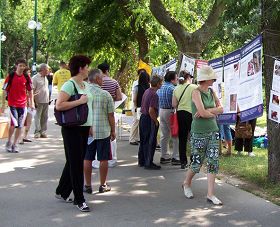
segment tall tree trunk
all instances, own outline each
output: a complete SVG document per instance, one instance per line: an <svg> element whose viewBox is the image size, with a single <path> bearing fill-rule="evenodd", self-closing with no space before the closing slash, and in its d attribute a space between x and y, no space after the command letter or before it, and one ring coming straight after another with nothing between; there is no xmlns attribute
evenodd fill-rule
<svg viewBox="0 0 280 227"><path fill-rule="evenodd" d="M119 69L115 75L115 79L118 81L123 93L126 93L128 87L127 87L129 79L129 76L127 75L128 71L128 60L124 58L121 60L121 64Z"/></svg>
<svg viewBox="0 0 280 227"><path fill-rule="evenodd" d="M218 26L220 19L219 19L222 14L224 10L226 5L224 0L215 0L212 8L204 24L199 29L192 33L188 32L188 28L187 28L179 22L174 19L171 15L165 8L161 0L150 0L150 9L152 13L159 23L165 27L172 35L177 45L179 52L187 54L196 58L199 57L202 51L211 37L214 33L216 27Z"/></svg>
<svg viewBox="0 0 280 227"><path fill-rule="evenodd" d="M263 35L264 55L264 72L265 84L266 106L267 116L269 116L269 103L270 91L272 87L272 78L274 66L274 61L275 59L270 56L280 56L280 17L272 17L271 12L274 3L276 2L272 0L262 0L262 30L264 31ZM280 137L280 129L276 123L267 118L267 130L269 143L268 146L268 175L269 179L273 182L280 182L280 145L279 141Z"/></svg>

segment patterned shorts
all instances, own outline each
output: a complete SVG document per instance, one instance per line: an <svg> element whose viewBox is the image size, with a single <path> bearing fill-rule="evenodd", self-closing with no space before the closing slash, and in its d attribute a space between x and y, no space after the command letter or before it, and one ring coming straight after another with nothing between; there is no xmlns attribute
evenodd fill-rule
<svg viewBox="0 0 280 227"><path fill-rule="evenodd" d="M199 173L201 167L206 156L207 160L207 172L210 173L216 174L218 173L219 165L219 132L212 132L210 133L191 133L191 152L192 158L190 167L194 173Z"/></svg>

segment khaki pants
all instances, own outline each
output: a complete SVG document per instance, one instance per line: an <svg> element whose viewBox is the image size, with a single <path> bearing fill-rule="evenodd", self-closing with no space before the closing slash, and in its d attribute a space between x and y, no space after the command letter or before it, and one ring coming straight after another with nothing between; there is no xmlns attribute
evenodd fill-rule
<svg viewBox="0 0 280 227"><path fill-rule="evenodd" d="M133 117L133 122L130 133L129 142L137 142L139 139L139 120L137 118L137 113L135 112L135 108L132 109Z"/></svg>
<svg viewBox="0 0 280 227"><path fill-rule="evenodd" d="M34 118L35 124L35 133L45 134L47 130L48 112L49 104L47 103L39 103L37 104L36 113Z"/></svg>

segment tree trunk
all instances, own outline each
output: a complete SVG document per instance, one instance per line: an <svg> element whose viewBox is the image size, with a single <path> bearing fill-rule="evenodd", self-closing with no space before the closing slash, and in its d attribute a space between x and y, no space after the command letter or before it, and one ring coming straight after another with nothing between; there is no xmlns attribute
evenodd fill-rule
<svg viewBox="0 0 280 227"><path fill-rule="evenodd" d="M219 19L223 12L226 6L225 1L219 0L215 1L211 10L204 24L199 29L192 33L189 33L187 28L179 22L174 19L171 15L165 8L161 0L150 0L150 9L152 13L159 23L165 27L172 35L177 45L179 53L179 59L181 53L187 54L196 58L198 58L209 40L214 33L216 27L218 26L220 19Z"/></svg>
<svg viewBox="0 0 280 227"><path fill-rule="evenodd" d="M128 71L128 61L127 59L123 59L122 58L120 67L115 76L115 79L118 81L123 93L127 94L126 93L127 89L129 87L127 87L129 80L129 76L127 75Z"/></svg>
<svg viewBox="0 0 280 227"><path fill-rule="evenodd" d="M280 17L276 18L271 16L271 9L273 4L273 0L262 0L262 30L264 31L263 36L264 63L265 92L266 100L266 106L267 116L269 115L269 103L270 91L272 87L272 79L274 64L275 59L270 56L280 56ZM279 141L280 137L280 129L278 124L268 119L267 117L267 132L269 141L268 146L268 176L270 181L275 182L280 182L280 145Z"/></svg>

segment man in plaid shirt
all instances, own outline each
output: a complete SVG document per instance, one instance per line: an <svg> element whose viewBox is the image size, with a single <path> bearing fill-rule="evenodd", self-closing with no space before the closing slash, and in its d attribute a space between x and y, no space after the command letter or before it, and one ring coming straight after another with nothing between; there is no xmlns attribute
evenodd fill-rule
<svg viewBox="0 0 280 227"><path fill-rule="evenodd" d="M112 97L109 92L102 89L101 87L103 80L101 71L98 69L94 69L89 72L88 79L91 84L91 91L93 95L93 121L91 133L94 140L92 143L90 143L86 152L84 163L85 187L85 191L88 192L92 191L91 186L92 160L94 160L97 152L97 158L100 163L100 183L99 192L103 193L111 190L110 186L106 183L108 170L108 160L112 159L111 145L110 141L115 139L116 136L115 131L114 106L114 102Z"/></svg>

